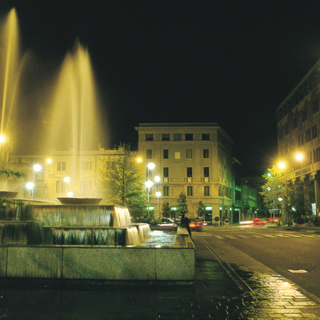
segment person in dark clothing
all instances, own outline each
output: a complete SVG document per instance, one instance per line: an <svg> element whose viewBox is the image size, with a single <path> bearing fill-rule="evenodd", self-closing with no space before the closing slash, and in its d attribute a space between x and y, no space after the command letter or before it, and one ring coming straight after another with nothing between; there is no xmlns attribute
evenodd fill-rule
<svg viewBox="0 0 320 320"><path fill-rule="evenodd" d="M181 221L181 226L187 229L187 230L189 234L191 239L192 239L191 230L189 224L190 226L191 220L185 215L187 214L182 214Z"/></svg>

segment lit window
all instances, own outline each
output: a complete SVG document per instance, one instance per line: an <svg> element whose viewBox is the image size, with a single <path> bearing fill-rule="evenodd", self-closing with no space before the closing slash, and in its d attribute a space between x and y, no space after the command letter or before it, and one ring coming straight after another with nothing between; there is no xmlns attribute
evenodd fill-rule
<svg viewBox="0 0 320 320"><path fill-rule="evenodd" d="M191 159L192 157L192 149L187 149L186 152L186 157L187 159Z"/></svg>
<svg viewBox="0 0 320 320"><path fill-rule="evenodd" d="M170 139L170 134L162 134L162 141L169 141Z"/></svg>
<svg viewBox="0 0 320 320"><path fill-rule="evenodd" d="M203 149L203 158L209 158L209 149Z"/></svg>
<svg viewBox="0 0 320 320"><path fill-rule="evenodd" d="M180 159L180 152L175 152L175 159Z"/></svg>
<svg viewBox="0 0 320 320"><path fill-rule="evenodd" d="M169 157L169 150L168 149L164 149L163 152L163 159L168 159Z"/></svg>
<svg viewBox="0 0 320 320"><path fill-rule="evenodd" d="M191 186L187 186L187 196L193 196L193 187Z"/></svg>

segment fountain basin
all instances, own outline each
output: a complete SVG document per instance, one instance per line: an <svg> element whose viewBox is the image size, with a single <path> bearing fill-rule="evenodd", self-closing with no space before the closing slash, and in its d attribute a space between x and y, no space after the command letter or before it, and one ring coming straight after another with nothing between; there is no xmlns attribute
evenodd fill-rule
<svg viewBox="0 0 320 320"><path fill-rule="evenodd" d="M19 192L5 191L0 191L0 198L12 199L15 198L18 193Z"/></svg>
<svg viewBox="0 0 320 320"><path fill-rule="evenodd" d="M84 198L66 197L61 197L57 199L59 200L61 204L66 205L99 205L99 204L102 200L102 198Z"/></svg>

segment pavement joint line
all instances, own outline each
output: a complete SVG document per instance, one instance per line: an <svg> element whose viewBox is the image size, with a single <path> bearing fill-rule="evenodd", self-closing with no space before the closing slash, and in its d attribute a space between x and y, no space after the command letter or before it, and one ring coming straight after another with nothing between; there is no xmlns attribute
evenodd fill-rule
<svg viewBox="0 0 320 320"><path fill-rule="evenodd" d="M202 241L207 248L218 261L220 264L230 276L240 287L243 291L243 288L236 279L235 280L231 273L231 272L244 284L246 288L248 288L251 293L253 293L254 292L250 286L239 276L231 266L225 263L222 259L213 249L204 238ZM244 291L246 291L245 289Z"/></svg>

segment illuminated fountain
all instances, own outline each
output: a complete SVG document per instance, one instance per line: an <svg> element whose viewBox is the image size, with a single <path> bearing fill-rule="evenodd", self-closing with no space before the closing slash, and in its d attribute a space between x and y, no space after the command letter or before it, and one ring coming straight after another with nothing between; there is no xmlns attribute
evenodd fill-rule
<svg viewBox="0 0 320 320"><path fill-rule="evenodd" d="M120 207L84 203L84 197L94 201L94 195L83 193L82 183L86 152L97 148L100 135L99 116L97 110L98 103L88 50L77 41L73 51L67 54L60 71L53 95L51 108L43 112L43 122L47 124L41 145L45 154L49 149L72 151L73 161L71 171L72 191L75 196L72 203L61 205L39 205L30 204L5 208L0 210L0 278L21 278L103 280L185 281L192 282L195 277L195 248L187 232L173 235L171 243L167 242L164 247L161 242L151 241L149 224L132 224L128 209ZM10 30L0 44L6 43L1 52L1 77L0 81L2 105L1 133L6 133L12 125L11 117L18 97L19 61L17 33L17 21L15 11L11 10L6 24ZM67 198L61 198L62 204Z"/></svg>

